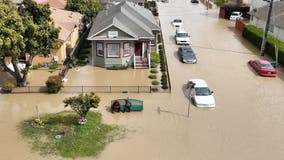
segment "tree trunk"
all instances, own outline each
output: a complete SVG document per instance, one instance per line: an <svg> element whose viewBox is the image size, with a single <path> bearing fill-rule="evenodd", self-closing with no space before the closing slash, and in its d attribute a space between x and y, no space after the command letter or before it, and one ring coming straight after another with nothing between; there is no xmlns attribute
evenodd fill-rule
<svg viewBox="0 0 284 160"><path fill-rule="evenodd" d="M27 84L27 76L29 69L32 64L33 59L35 56L34 55L30 55L28 61L26 62L25 71L22 73L23 75L22 79L23 85L24 86L28 85Z"/></svg>
<svg viewBox="0 0 284 160"><path fill-rule="evenodd" d="M5 62L5 57L2 58L0 64L4 69L7 72L15 78L17 84L15 84L19 87L23 87L26 86L26 83L28 71L34 57L34 55L31 55L29 58L29 59L26 63L25 71L24 69L22 72L18 69L17 64L18 64L17 59L16 57L12 57L11 63L12 63L14 70L14 71L9 68L8 67Z"/></svg>

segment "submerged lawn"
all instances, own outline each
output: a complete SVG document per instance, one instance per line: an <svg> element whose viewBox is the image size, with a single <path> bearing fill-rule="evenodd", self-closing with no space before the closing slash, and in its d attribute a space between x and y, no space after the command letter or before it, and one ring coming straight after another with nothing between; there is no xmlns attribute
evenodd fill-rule
<svg viewBox="0 0 284 160"><path fill-rule="evenodd" d="M42 122L43 120L43 125L40 125L41 122L36 122L34 118L23 122L19 124L19 130L22 136L27 138L31 140L32 145L33 149L38 151L42 154L58 154L64 157L69 157L73 158L78 157L95 156L104 149L105 145L113 140L113 138L122 133L120 129L116 126L107 125L101 123L102 117L100 113L90 111L87 115L87 121L86 125L78 125L78 116L73 112L62 112L54 114L50 114L40 118ZM55 139L55 135L62 135L60 139Z"/></svg>

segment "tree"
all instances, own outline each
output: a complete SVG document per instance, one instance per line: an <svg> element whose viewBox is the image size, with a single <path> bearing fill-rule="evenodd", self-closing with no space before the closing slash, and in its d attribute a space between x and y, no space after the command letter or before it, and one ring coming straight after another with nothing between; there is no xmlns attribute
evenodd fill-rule
<svg viewBox="0 0 284 160"><path fill-rule="evenodd" d="M86 122L86 116L88 112L91 108L97 108L99 104L100 100L100 97L96 95L92 92L88 94L79 94L78 96L68 97L70 98L65 98L63 101L66 107L70 106L80 117L79 122L79 124L85 124Z"/></svg>
<svg viewBox="0 0 284 160"><path fill-rule="evenodd" d="M59 33L59 29L54 27L50 17L51 12L48 4L38 4L31 0L24 0L18 8L18 13L14 5L1 3L1 8L5 11L0 13L0 24L4 24L3 27L0 27L0 48L2 52L0 53L1 59L0 65L9 73L15 78L18 86L25 86L26 84L27 74L32 63L34 57L39 54L47 55L50 48L57 48L57 41ZM17 65L20 57L25 57L26 53L30 54L29 55L28 59L25 63L25 68L21 72L18 68ZM13 66L14 70L6 66L5 60L7 57L11 57L11 62ZM1 39L5 43L2 46Z"/></svg>
<svg viewBox="0 0 284 160"><path fill-rule="evenodd" d="M18 57L19 57L21 53L25 46L24 41L23 35L22 35L24 31L24 26L21 18L17 11L15 6L14 6L9 0L4 2L0 2L0 66L6 71L14 77L16 78L18 84L19 82L20 84L20 79L21 75L20 71L17 66ZM7 65L5 60L10 59L13 66L14 70L10 69Z"/></svg>
<svg viewBox="0 0 284 160"><path fill-rule="evenodd" d="M86 20L89 21L91 21L92 17L96 16L97 14L101 9L100 3L99 0L67 0L67 3L65 7L66 10L75 11L79 12L84 15Z"/></svg>

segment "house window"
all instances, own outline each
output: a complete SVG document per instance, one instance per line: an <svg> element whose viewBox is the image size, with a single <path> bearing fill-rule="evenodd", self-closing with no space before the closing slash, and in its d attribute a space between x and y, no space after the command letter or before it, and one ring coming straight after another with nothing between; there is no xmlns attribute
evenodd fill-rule
<svg viewBox="0 0 284 160"><path fill-rule="evenodd" d="M109 43L108 45L107 43L108 57L120 57L120 45L117 43Z"/></svg>
<svg viewBox="0 0 284 160"><path fill-rule="evenodd" d="M125 56L129 56L131 51L130 43L128 42L126 43L124 43L123 46L123 55Z"/></svg>
<svg viewBox="0 0 284 160"><path fill-rule="evenodd" d="M103 43L96 43L96 50L97 56L103 56L104 54L104 50Z"/></svg>

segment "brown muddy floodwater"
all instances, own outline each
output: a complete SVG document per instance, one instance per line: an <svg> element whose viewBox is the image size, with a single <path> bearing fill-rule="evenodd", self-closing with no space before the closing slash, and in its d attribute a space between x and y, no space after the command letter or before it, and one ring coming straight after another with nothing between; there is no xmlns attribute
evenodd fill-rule
<svg viewBox="0 0 284 160"><path fill-rule="evenodd" d="M225 160L252 160L283 159L284 155L284 72L282 67L278 68L279 74L276 78L266 78L258 76L247 64L248 60L258 58L256 49L245 41L234 28L234 23L223 19L218 19L218 10L209 10L207 15L205 8L202 4L191 4L189 0L175 0L168 3L162 3L158 5L165 46L172 86L172 93L132 94L101 94L101 103L98 111L103 114L104 123L124 125L128 130L124 139L118 140L108 145L102 153L96 158L92 157L77 158L81 160L110 160L114 159L125 160ZM26 159L30 160L47 159L64 159L57 157L40 157L37 153L31 152L28 143L20 137L16 130L16 125L21 121L35 115L35 105L39 105L41 113L49 113L64 110L62 102L64 97L72 96L72 94L45 95L39 94L14 94L12 95L0 95L0 120L1 124L0 141L0 159L9 159L13 160ZM212 110L196 108L189 101L187 97L188 93L184 86L187 80L192 78L202 78L206 80L209 86L213 90L216 103L216 108ZM170 23L175 18L181 18L184 22L184 28L190 32L192 49L196 52L198 60L197 64L191 65L180 63L177 57L177 47L174 43L174 34L175 30ZM122 98L127 96L143 100L145 106L143 112L120 113L110 114L106 109L109 105L111 99ZM116 80L119 75L114 71L113 76L107 75L107 79L94 78L95 71L91 71L87 68L82 68L79 76L75 72L70 72L68 83L90 83L94 81L108 84L110 80ZM119 81L120 85L131 84L134 79L131 73L130 77ZM141 76L142 72L135 76Z"/></svg>

